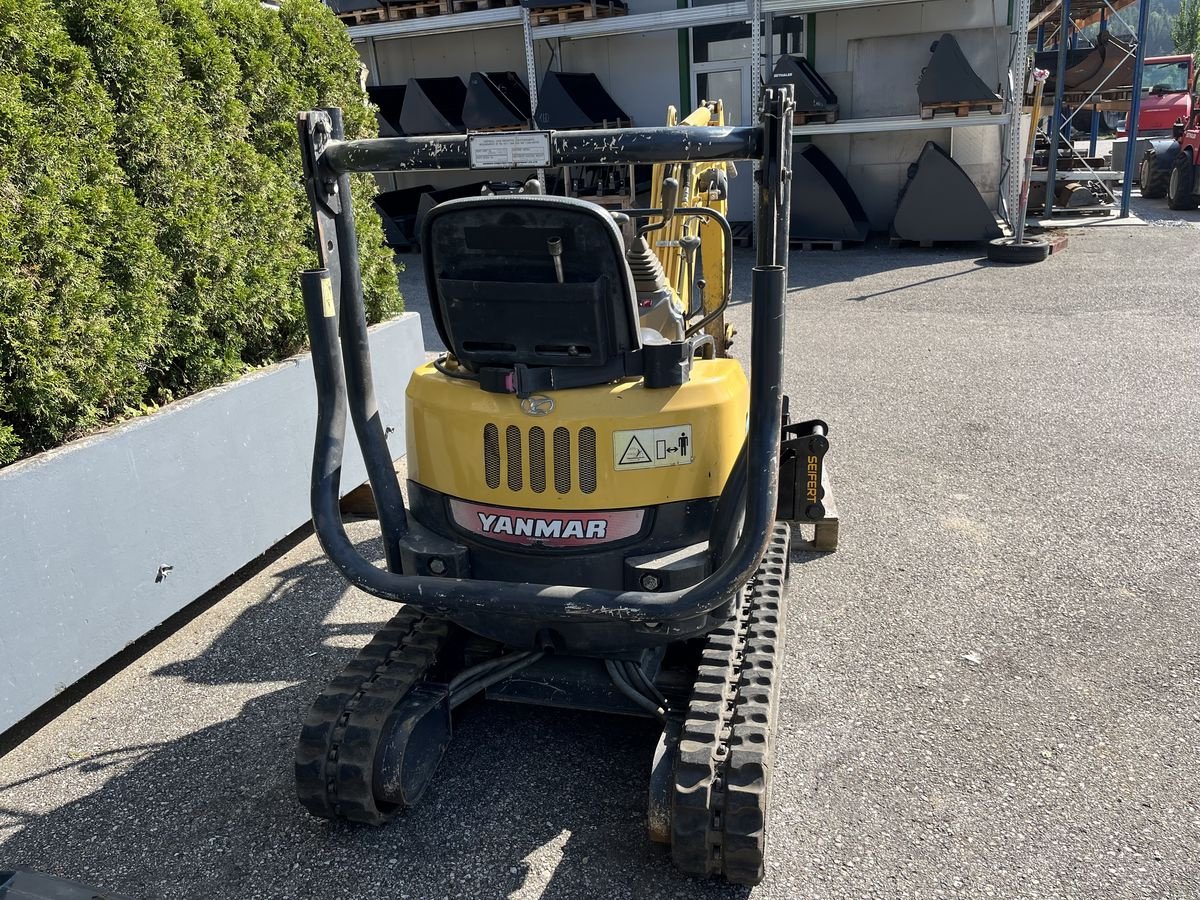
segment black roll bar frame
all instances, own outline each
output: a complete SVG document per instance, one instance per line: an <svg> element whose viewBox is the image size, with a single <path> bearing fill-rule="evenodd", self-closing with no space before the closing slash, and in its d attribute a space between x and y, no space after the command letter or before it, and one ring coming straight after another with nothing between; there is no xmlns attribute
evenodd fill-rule
<svg viewBox="0 0 1200 900"><path fill-rule="evenodd" d="M774 526L777 501L784 345L783 308L786 288L793 104L790 86L765 87L759 125L718 129L688 126L548 133L553 165L758 160L757 264L752 275L751 364L749 429L737 471L729 479L719 505L745 514L715 516L710 538L711 547L720 548L712 574L689 588L661 593L402 574L401 544L414 540L375 398L350 189L350 173L469 168L467 136L345 141L340 110L324 109L300 114L299 126L306 187L314 215L321 267L302 273L301 280L317 390L318 414L310 497L315 531L328 557L351 584L371 594L452 617L454 613L501 613L548 622L625 621L652 627L705 614L725 603L751 579L763 556ZM380 519L387 569L376 567L359 553L346 533L340 510L340 480L347 408L357 434Z"/></svg>

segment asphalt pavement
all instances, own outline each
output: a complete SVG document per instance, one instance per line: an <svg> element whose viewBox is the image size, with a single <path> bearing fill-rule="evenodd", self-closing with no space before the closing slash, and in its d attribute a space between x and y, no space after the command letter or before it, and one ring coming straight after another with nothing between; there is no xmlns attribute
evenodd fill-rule
<svg viewBox="0 0 1200 900"><path fill-rule="evenodd" d="M312 699L394 608L346 588L309 537L0 759L0 867L24 865L142 898L405 898L1200 897L1200 429L1200 213L1182 227L1110 226L1070 232L1068 250L1035 267L992 266L975 250L865 248L792 255L786 388L795 414L828 419L843 545L830 557L796 553L789 593L788 634L768 879L753 891L678 876L666 851L645 841L645 797L655 729L640 722L494 704L468 710L424 804L380 830L313 820L294 801L291 762L298 724ZM378 558L373 522L356 522L351 534ZM730 313L747 348L748 306L740 301ZM419 307L418 269L403 277L413 306Z"/></svg>

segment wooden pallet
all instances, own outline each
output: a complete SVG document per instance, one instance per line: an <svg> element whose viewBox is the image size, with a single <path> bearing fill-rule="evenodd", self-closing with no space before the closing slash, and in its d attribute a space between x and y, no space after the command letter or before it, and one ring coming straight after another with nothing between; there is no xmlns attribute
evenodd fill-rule
<svg viewBox="0 0 1200 900"><path fill-rule="evenodd" d="M1103 89L1093 95L1090 91L1070 91L1064 92L1063 99L1064 104L1075 106L1086 103L1089 108L1094 105L1107 103L1128 104L1132 99L1132 89Z"/></svg>
<svg viewBox="0 0 1200 900"><path fill-rule="evenodd" d="M519 5L519 0L451 0L452 10L455 13L510 7Z"/></svg>
<svg viewBox="0 0 1200 900"><path fill-rule="evenodd" d="M352 26L387 21L389 17L389 11L387 7L381 6L376 8L347 12L338 14L339 20L348 26Z"/></svg>
<svg viewBox="0 0 1200 900"><path fill-rule="evenodd" d="M565 4L561 6L530 8L531 25L539 26L591 20L590 19L624 15L627 7L600 2L589 2L587 3Z"/></svg>
<svg viewBox="0 0 1200 900"><path fill-rule="evenodd" d="M448 0L418 0L418 2L393 3L389 5L390 19L402 21L440 15L445 15L450 12Z"/></svg>
<svg viewBox="0 0 1200 900"><path fill-rule="evenodd" d="M794 239L789 242L791 248L806 251L822 250L827 251L839 251L844 249L844 242L840 240L814 241L808 240Z"/></svg>
<svg viewBox="0 0 1200 900"><path fill-rule="evenodd" d="M947 101L920 106L920 115L921 119L930 119L941 113L953 112L956 117L965 117L972 111L988 112L994 115L1004 114L1004 101L987 102L989 101L977 102Z"/></svg>
<svg viewBox="0 0 1200 900"><path fill-rule="evenodd" d="M837 120L837 110L826 110L824 111L798 111L794 112L793 121L795 125L822 124L831 124Z"/></svg>
<svg viewBox="0 0 1200 900"><path fill-rule="evenodd" d="M982 246L986 241L965 240L961 241L921 241L905 239L893 235L889 236L889 247L893 249L917 247L924 249L945 249L956 250L974 246Z"/></svg>
<svg viewBox="0 0 1200 900"><path fill-rule="evenodd" d="M515 124L513 125L504 125L470 129L470 133L518 132L529 130L529 124Z"/></svg>
<svg viewBox="0 0 1200 900"><path fill-rule="evenodd" d="M598 10L594 9L590 4L577 4L568 6L540 8L530 11L531 24L538 26L590 20L597 17Z"/></svg>

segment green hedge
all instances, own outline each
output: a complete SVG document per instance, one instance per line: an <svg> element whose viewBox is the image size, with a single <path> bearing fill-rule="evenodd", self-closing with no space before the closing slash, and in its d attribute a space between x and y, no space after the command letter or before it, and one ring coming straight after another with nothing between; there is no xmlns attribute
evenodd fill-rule
<svg viewBox="0 0 1200 900"><path fill-rule="evenodd" d="M359 63L341 25L318 0L286 0L278 13L249 0L0 0L0 309L0 465L61 442L103 423L226 381L245 370L295 353L305 341L297 273L314 264L311 221L300 180L294 116L315 106L341 105L350 137L375 135L375 121L358 84ZM374 185L366 177L355 186L364 285L373 321L401 310L395 271L369 200Z"/></svg>

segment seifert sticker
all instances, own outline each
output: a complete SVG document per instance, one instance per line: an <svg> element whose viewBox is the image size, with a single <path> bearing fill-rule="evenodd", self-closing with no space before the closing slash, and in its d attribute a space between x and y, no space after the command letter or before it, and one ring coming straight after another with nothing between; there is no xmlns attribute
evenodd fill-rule
<svg viewBox="0 0 1200 900"><path fill-rule="evenodd" d="M673 466L692 463L693 456L692 425L685 424L659 428L616 431L613 436L614 466L618 471Z"/></svg>

